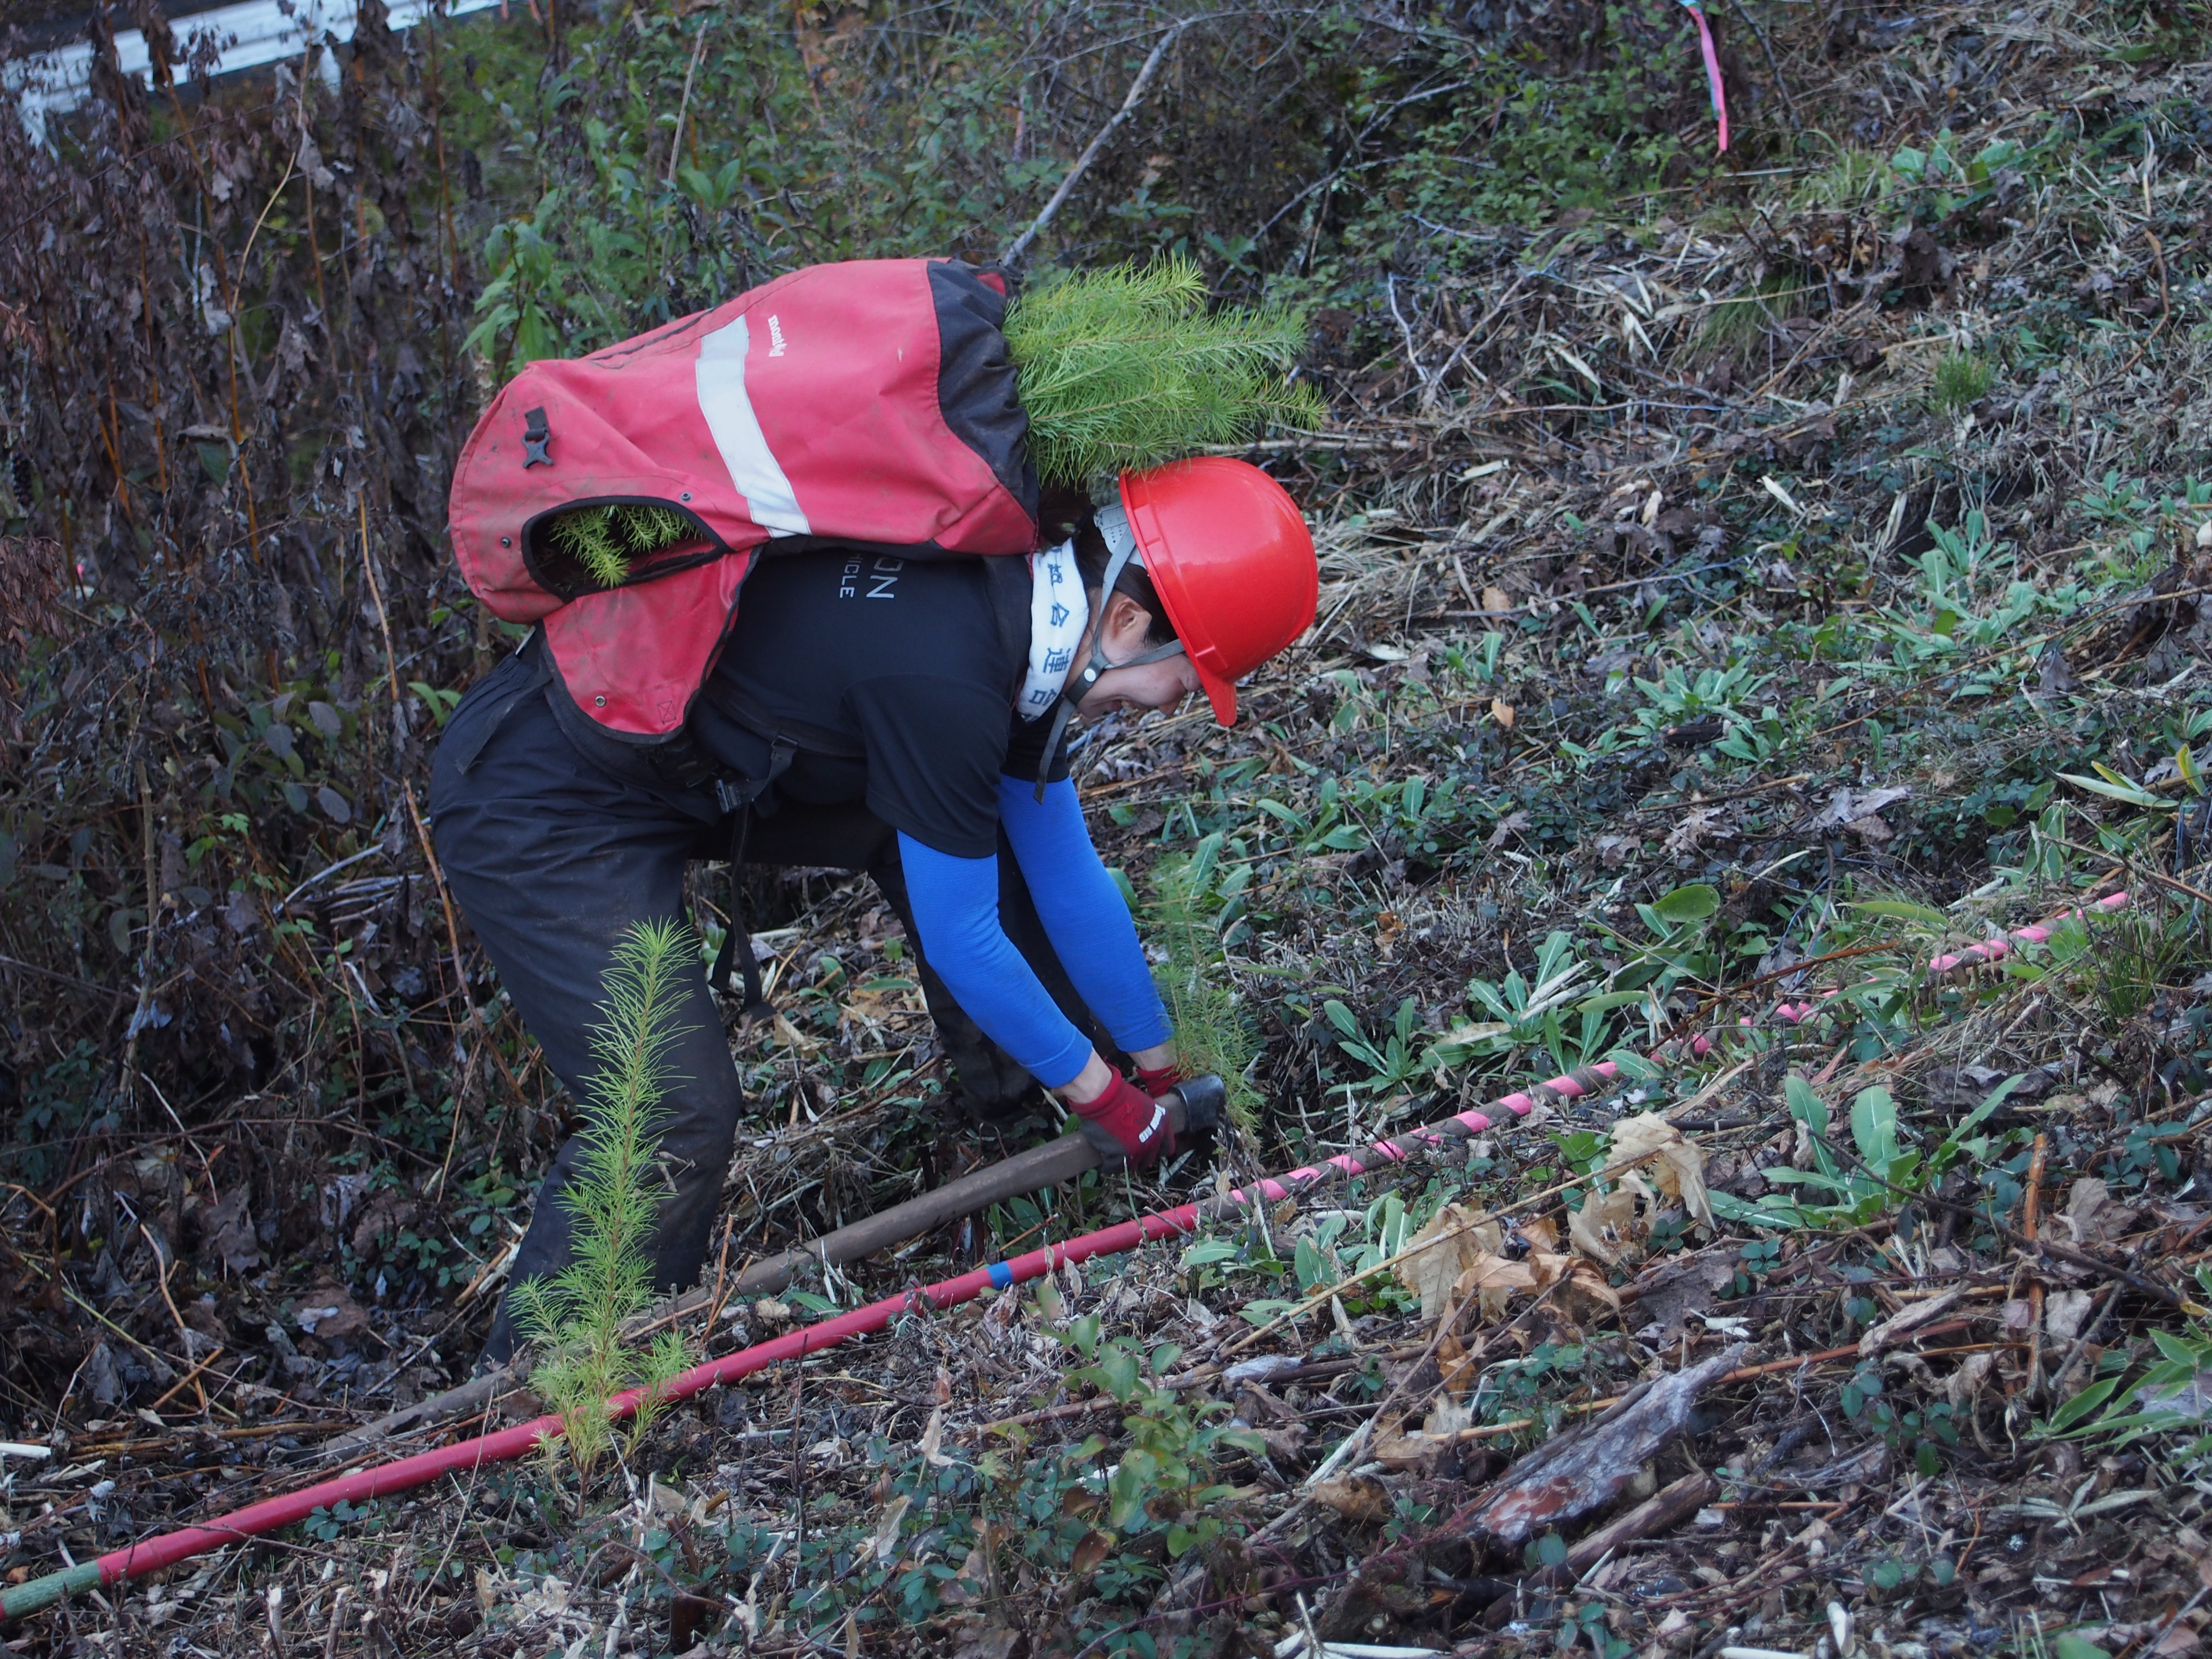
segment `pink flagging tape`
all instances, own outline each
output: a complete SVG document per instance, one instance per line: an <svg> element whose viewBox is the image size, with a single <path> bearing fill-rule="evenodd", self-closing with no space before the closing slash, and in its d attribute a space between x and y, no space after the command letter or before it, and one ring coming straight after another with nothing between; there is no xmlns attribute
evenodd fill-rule
<svg viewBox="0 0 2212 1659"><path fill-rule="evenodd" d="M2124 890L2054 919L2051 922L2027 927L1951 954L1933 958L1928 966L1931 974L1948 973L1960 967L1988 963L2008 955L2016 943L2039 944L2047 942L2060 922L2085 921L2093 914L2112 914L2127 908L2130 896Z"/></svg>
<svg viewBox="0 0 2212 1659"><path fill-rule="evenodd" d="M1277 1201L1321 1178L1326 1168L1353 1176L1411 1157L1410 1146L1440 1145L1447 1137L1435 1128L1412 1131L1403 1139L1381 1139L1358 1156L1348 1152L1256 1182L1252 1193L1241 1188L1230 1193L1231 1201L1249 1203L1254 1195ZM2016 943L2043 943L2051 936L2052 922L2027 927L1981 945L1936 957L1927 964L1931 975L1994 961L2009 952ZM1470 1110L1450 1119L1470 1135L1483 1133L1496 1126L1493 1111L1523 1117L1538 1103L1533 1094L1518 1091L1501 1097L1486 1110ZM1589 1092L1591 1083L1611 1084L1620 1077L1617 1064L1605 1060L1581 1073L1554 1078L1537 1086L1542 1092L1573 1099ZM1772 1018L1796 1026L1814 1017L1839 991L1832 988L1814 1000L1797 1002L1784 1000L1772 1011ZM2090 914L2111 914L2127 908L2129 895L2121 891L2053 921L2083 920ZM1714 1048L1711 1036L1699 1033L1684 1045L1692 1057L1702 1057ZM1647 1058L1656 1060L1670 1055L1675 1045L1664 1044ZM1751 1027L1757 1022L1749 1015L1738 1021L1739 1027Z"/></svg>
<svg viewBox="0 0 2212 1659"><path fill-rule="evenodd" d="M1702 56L1708 77L1710 95L1718 125L1718 149L1724 154L1729 147L1729 125L1723 78L1714 40L1698 0L1681 0L1692 16L1698 35Z"/></svg>

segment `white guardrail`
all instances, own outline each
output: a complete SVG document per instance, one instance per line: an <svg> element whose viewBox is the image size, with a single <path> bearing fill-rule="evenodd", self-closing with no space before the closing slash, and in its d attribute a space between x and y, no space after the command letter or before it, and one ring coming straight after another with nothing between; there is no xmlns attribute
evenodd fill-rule
<svg viewBox="0 0 2212 1659"><path fill-rule="evenodd" d="M179 64L190 56L196 37L211 36L218 54L213 74L220 76L301 56L313 44L348 44L354 37L358 7L356 0L244 0L178 20L172 26L176 40L175 56ZM35 138L44 143L48 113L73 107L88 94L92 76L93 51L88 40L0 64L0 82L15 95L21 118ZM395 30L416 26L434 9L454 17L489 9L501 0L389 0L388 25ZM131 28L115 36L118 62L123 73L144 81L150 69L150 58L142 31ZM335 83L337 70L335 56L326 49L319 56L325 79Z"/></svg>

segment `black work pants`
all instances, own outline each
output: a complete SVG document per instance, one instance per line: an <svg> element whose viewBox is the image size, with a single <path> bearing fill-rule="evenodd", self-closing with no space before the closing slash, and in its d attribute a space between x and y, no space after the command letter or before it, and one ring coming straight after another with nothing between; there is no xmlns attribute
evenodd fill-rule
<svg viewBox="0 0 2212 1659"><path fill-rule="evenodd" d="M448 882L551 1070L587 1108L591 1029L599 1022L603 977L617 943L639 921L684 919L683 882L690 861L729 857L734 822L718 809L711 787L680 788L616 776L580 753L562 731L546 697L561 696L525 653L510 658L463 698L440 744L431 786L434 841ZM653 1246L655 1288L666 1291L692 1283L703 1265L743 1102L720 1012L702 969L688 976L670 1060L673 1080L661 1104L660 1156L668 1181ZM860 803L824 806L788 803L755 821L746 840L747 863L866 871L902 921L928 1007L969 1115L985 1120L1011 1116L1034 1097L1035 1082L962 1011L919 948L893 830ZM1045 936L1016 862L1001 843L1001 924L1059 1005L1111 1057ZM511 1285L559 1273L570 1261L572 1216L559 1199L582 1146L574 1137L560 1149L538 1192L532 1219L510 1273ZM514 1344L509 1302L503 1297L485 1355L503 1361Z"/></svg>

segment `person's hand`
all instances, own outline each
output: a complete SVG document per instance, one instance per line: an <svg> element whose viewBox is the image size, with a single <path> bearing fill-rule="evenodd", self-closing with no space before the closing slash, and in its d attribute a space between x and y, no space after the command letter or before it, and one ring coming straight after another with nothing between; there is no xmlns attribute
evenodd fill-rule
<svg viewBox="0 0 2212 1659"><path fill-rule="evenodd" d="M1175 1134L1165 1109L1152 1097L1115 1073L1107 1088L1090 1100L1071 1103L1087 1141L1105 1157L1110 1168L1124 1163L1132 1167L1148 1167L1174 1152Z"/></svg>
<svg viewBox="0 0 2212 1659"><path fill-rule="evenodd" d="M1171 1043L1164 1043L1152 1048L1133 1052L1130 1056L1135 1066L1137 1082L1146 1093L1156 1098L1162 1097L1176 1086L1188 1080L1188 1075L1178 1062Z"/></svg>
<svg viewBox="0 0 2212 1659"><path fill-rule="evenodd" d="M1140 1065L1136 1067L1136 1082L1145 1093L1156 1099L1164 1097L1176 1086L1188 1080L1186 1073L1178 1064L1170 1060L1157 1066L1148 1066Z"/></svg>

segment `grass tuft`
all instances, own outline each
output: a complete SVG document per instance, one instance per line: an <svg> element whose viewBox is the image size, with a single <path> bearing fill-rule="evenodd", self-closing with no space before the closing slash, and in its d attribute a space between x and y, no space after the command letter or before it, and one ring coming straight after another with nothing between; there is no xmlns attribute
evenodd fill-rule
<svg viewBox="0 0 2212 1659"><path fill-rule="evenodd" d="M1712 304L1699 331L1693 350L1696 356L1705 358L1750 355L1765 342L1771 329L1803 311L1808 283L1799 273L1777 270L1760 278L1747 293L1723 297Z"/></svg>
<svg viewBox="0 0 2212 1659"><path fill-rule="evenodd" d="M1226 1086L1228 1115L1241 1133L1252 1133L1257 1126L1254 1113L1261 1100L1247 1077L1258 1053L1252 1031L1238 1005L1218 934L1204 908L1202 883L1194 879L1188 860L1164 861L1154 873L1153 935L1168 951L1169 960L1156 974L1172 1026L1176 1061L1186 1075L1218 1074Z"/></svg>
<svg viewBox="0 0 2212 1659"><path fill-rule="evenodd" d="M1936 366L1930 392L1930 403L1938 412L1953 413L1966 409L1988 395L1995 380L1995 367L1984 357L1972 352L1948 351Z"/></svg>

